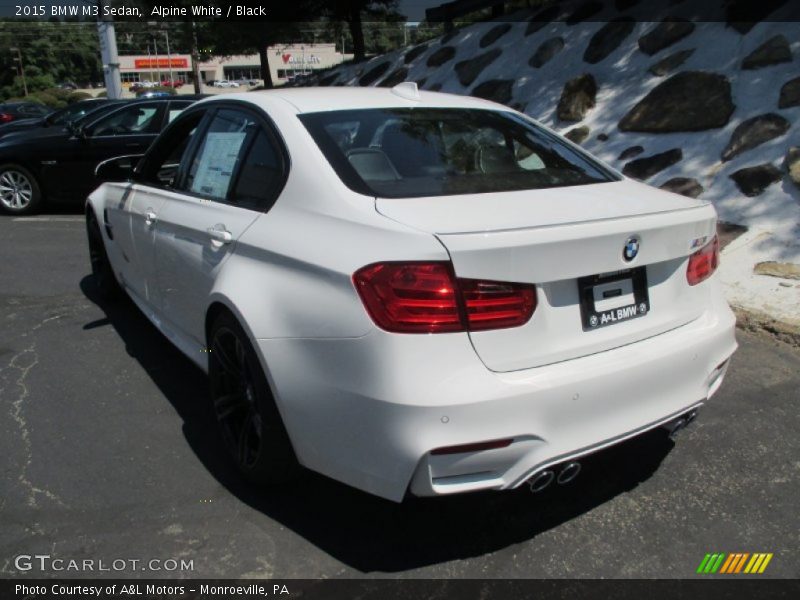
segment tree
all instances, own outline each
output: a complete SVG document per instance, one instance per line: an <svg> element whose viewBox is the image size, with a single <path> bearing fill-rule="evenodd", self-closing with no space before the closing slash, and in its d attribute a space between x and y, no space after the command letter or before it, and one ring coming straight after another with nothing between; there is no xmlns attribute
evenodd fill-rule
<svg viewBox="0 0 800 600"><path fill-rule="evenodd" d="M349 27L353 44L354 62L360 62L366 59L366 49L362 13L376 17L380 16L384 19L390 15L396 15L397 0L331 0L327 5L327 13L330 18L347 22Z"/></svg>

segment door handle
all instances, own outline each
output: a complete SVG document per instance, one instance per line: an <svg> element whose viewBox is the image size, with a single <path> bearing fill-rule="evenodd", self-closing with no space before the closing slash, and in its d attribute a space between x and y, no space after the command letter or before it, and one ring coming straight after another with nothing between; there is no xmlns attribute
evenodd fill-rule
<svg viewBox="0 0 800 600"><path fill-rule="evenodd" d="M209 236L212 240L221 244L227 244L232 243L233 237L230 231L226 230L224 224L218 224L213 227L208 228L207 232Z"/></svg>
<svg viewBox="0 0 800 600"><path fill-rule="evenodd" d="M157 216L155 212L154 212L152 208L149 208L145 211L144 216L145 223L148 227L154 225L157 220Z"/></svg>

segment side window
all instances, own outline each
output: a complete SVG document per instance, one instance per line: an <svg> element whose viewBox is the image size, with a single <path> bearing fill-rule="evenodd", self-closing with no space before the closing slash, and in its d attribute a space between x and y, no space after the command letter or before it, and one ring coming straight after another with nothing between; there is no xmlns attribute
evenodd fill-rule
<svg viewBox="0 0 800 600"><path fill-rule="evenodd" d="M139 181L159 187L175 188L181 165L187 159L186 155L194 135L205 113L204 111L195 111L184 116L168 131L163 134L152 147L145 160L139 170Z"/></svg>
<svg viewBox="0 0 800 600"><path fill-rule="evenodd" d="M126 135L148 133L153 133L158 123L156 119L158 108L156 104L130 106L115 112L101 119L86 133L91 136L103 136Z"/></svg>
<svg viewBox="0 0 800 600"><path fill-rule="evenodd" d="M259 129L242 163L229 201L234 205L263 210L269 208L276 197L276 192L283 179L281 155L265 130Z"/></svg>
<svg viewBox="0 0 800 600"><path fill-rule="evenodd" d="M165 126L172 122L178 115L192 104L191 102L181 101L173 101L169 103L167 119Z"/></svg>
<svg viewBox="0 0 800 600"><path fill-rule="evenodd" d="M186 187L188 191L222 202L227 199L235 171L243 156L248 145L247 142L255 136L258 130L254 117L244 112L232 109L221 109L216 113L208 127L188 173Z"/></svg>

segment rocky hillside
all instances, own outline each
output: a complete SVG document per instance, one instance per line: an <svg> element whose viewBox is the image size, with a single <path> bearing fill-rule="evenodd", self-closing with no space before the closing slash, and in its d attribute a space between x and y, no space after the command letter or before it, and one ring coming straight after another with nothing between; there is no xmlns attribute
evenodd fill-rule
<svg viewBox="0 0 800 600"><path fill-rule="evenodd" d="M735 266L722 273L732 302L766 310L781 318L800 319L800 282L791 277L792 272L800 279L800 249L800 75L800 23L766 22L745 25L666 19L659 22L639 22L610 6L590 22L562 16L555 7L526 20L478 23L428 43L376 57L365 63L335 68L306 83L313 85L391 86L403 81L415 81L422 89L477 96L497 101L522 111L573 140L629 176L676 192L713 201L723 221L750 229L725 251L736 254ZM777 278L756 269L756 265L767 260L790 264ZM737 235L744 228L730 228Z"/></svg>

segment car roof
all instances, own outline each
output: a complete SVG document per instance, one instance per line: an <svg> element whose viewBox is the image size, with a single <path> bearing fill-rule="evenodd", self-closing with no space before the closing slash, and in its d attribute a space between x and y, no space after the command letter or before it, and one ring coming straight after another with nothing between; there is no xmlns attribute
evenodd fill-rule
<svg viewBox="0 0 800 600"><path fill-rule="evenodd" d="M305 87L303 88L281 88L234 94L221 94L208 99L203 102L231 99L242 100L267 108L272 101L279 99L291 104L298 113L308 113L341 110L400 107L474 108L479 109L511 110L504 106L474 97L426 91L419 91L417 99L411 99L397 88L329 87Z"/></svg>

